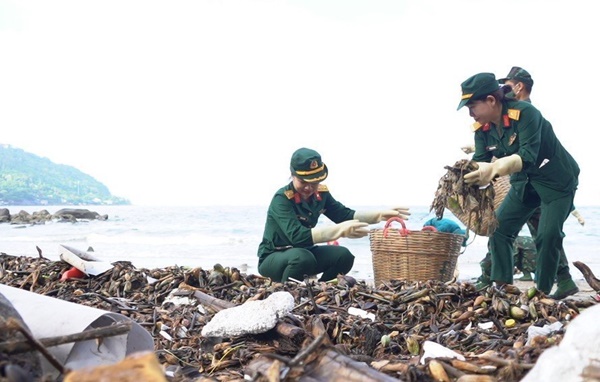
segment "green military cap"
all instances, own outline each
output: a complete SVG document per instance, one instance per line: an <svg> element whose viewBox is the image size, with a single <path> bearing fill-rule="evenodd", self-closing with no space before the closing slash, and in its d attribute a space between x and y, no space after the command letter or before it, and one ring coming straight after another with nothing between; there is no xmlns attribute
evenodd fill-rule
<svg viewBox="0 0 600 382"><path fill-rule="evenodd" d="M515 80L533 86L534 82L530 74L524 69L520 67L514 66L516 67L512 67L506 78L499 79L498 82L503 85L507 80Z"/></svg>
<svg viewBox="0 0 600 382"><path fill-rule="evenodd" d="M314 150L306 148L300 148L293 153L291 160L290 167L292 174L305 181L311 183L321 182L327 178L328 174L327 166L322 161L320 154Z"/></svg>
<svg viewBox="0 0 600 382"><path fill-rule="evenodd" d="M479 98L492 93L498 90L499 86L494 74L492 73L479 73L467 79L461 84L462 94L461 100L456 110L458 110L467 104L470 100Z"/></svg>

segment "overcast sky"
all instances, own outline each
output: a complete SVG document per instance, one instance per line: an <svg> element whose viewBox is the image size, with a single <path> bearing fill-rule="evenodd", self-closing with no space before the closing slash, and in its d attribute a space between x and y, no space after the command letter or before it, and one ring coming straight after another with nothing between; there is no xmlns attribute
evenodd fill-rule
<svg viewBox="0 0 600 382"><path fill-rule="evenodd" d="M348 205L430 205L445 166L465 157L458 148L473 141L467 109L455 111L460 98L460 83L477 72L492 72L503 78L514 65L525 67L534 77L533 102L551 122L560 140L576 159L582 170L575 205L599 205L600 185L597 155L600 150L597 119L600 60L597 49L600 32L595 1L371 0L257 1L253 0L131 1L0 0L0 141L62 164L74 166L108 186L111 192L140 205L268 205L273 193L289 181L289 159L294 150L303 146L319 150L331 173L326 183L336 198Z"/></svg>

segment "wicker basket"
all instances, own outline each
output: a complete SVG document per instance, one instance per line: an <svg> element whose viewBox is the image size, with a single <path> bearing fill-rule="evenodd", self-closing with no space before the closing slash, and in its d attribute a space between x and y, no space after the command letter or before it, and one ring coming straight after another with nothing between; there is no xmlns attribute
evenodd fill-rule
<svg viewBox="0 0 600 382"><path fill-rule="evenodd" d="M462 200L455 201L454 203L447 203L446 208L449 210L470 230L481 236L491 236L496 229L497 223L495 214L510 189L510 176L502 176L494 181L493 185L494 189L494 198L493 202L494 210L494 214L487 214L481 217L481 220L477 220L475 212L464 211L457 206L462 205Z"/></svg>
<svg viewBox="0 0 600 382"><path fill-rule="evenodd" d="M453 277L464 236L456 234L437 232L434 227L424 227L422 231L412 231L407 229L403 220L396 217L388 220L383 229L371 230L369 235L374 273L375 286L384 281L395 280L419 281L428 280L450 281ZM391 223L398 222L402 225L402 229L391 229Z"/></svg>

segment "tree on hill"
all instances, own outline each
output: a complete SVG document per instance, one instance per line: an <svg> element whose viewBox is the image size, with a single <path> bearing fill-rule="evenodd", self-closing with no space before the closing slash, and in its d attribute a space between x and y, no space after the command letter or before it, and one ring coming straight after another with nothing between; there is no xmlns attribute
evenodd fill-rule
<svg viewBox="0 0 600 382"><path fill-rule="evenodd" d="M0 205L82 205L131 204L128 200L117 196L113 196L105 185L88 175L71 166L56 164L46 158L40 157L9 145L0 145Z"/></svg>

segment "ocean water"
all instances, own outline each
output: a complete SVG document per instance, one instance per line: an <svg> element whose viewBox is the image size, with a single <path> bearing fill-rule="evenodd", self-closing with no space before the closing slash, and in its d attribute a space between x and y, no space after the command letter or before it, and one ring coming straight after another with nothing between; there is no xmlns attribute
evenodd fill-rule
<svg viewBox="0 0 600 382"><path fill-rule="evenodd" d="M67 245L84 251L92 247L96 257L109 262L121 260L129 261L139 268L160 268L175 265L211 269L215 263L238 268L245 273L257 273L257 246L261 240L266 214L267 206L238 207L228 206L186 207L106 206L81 206L109 217L107 221L84 221L75 223L53 222L36 225L13 225L5 223L0 223L0 251L12 255L38 257L37 246L45 257L58 261L59 245ZM585 226L580 226L574 217L569 217L565 225L565 249L570 262L578 260L588 264L596 274L600 274L600 206L578 207L586 222ZM472 279L480 274L479 262L486 252L487 238L471 234L468 245L458 259L459 279L464 280ZM348 247L356 257L351 275L359 279L373 279L372 260L368 237L359 239L339 239L340 244ZM411 206L411 218L406 222L408 229L419 230L426 220L434 216L426 206ZM53 213L64 207L60 206L6 206L13 215L22 210L30 213L44 209ZM583 279L582 274L572 265L571 272L575 279ZM377 208L381 206L352 206L357 209ZM448 211L445 217L457 220ZM370 227L375 228L383 227L381 223ZM329 220L323 217L323 224ZM529 235L526 229L522 233Z"/></svg>

